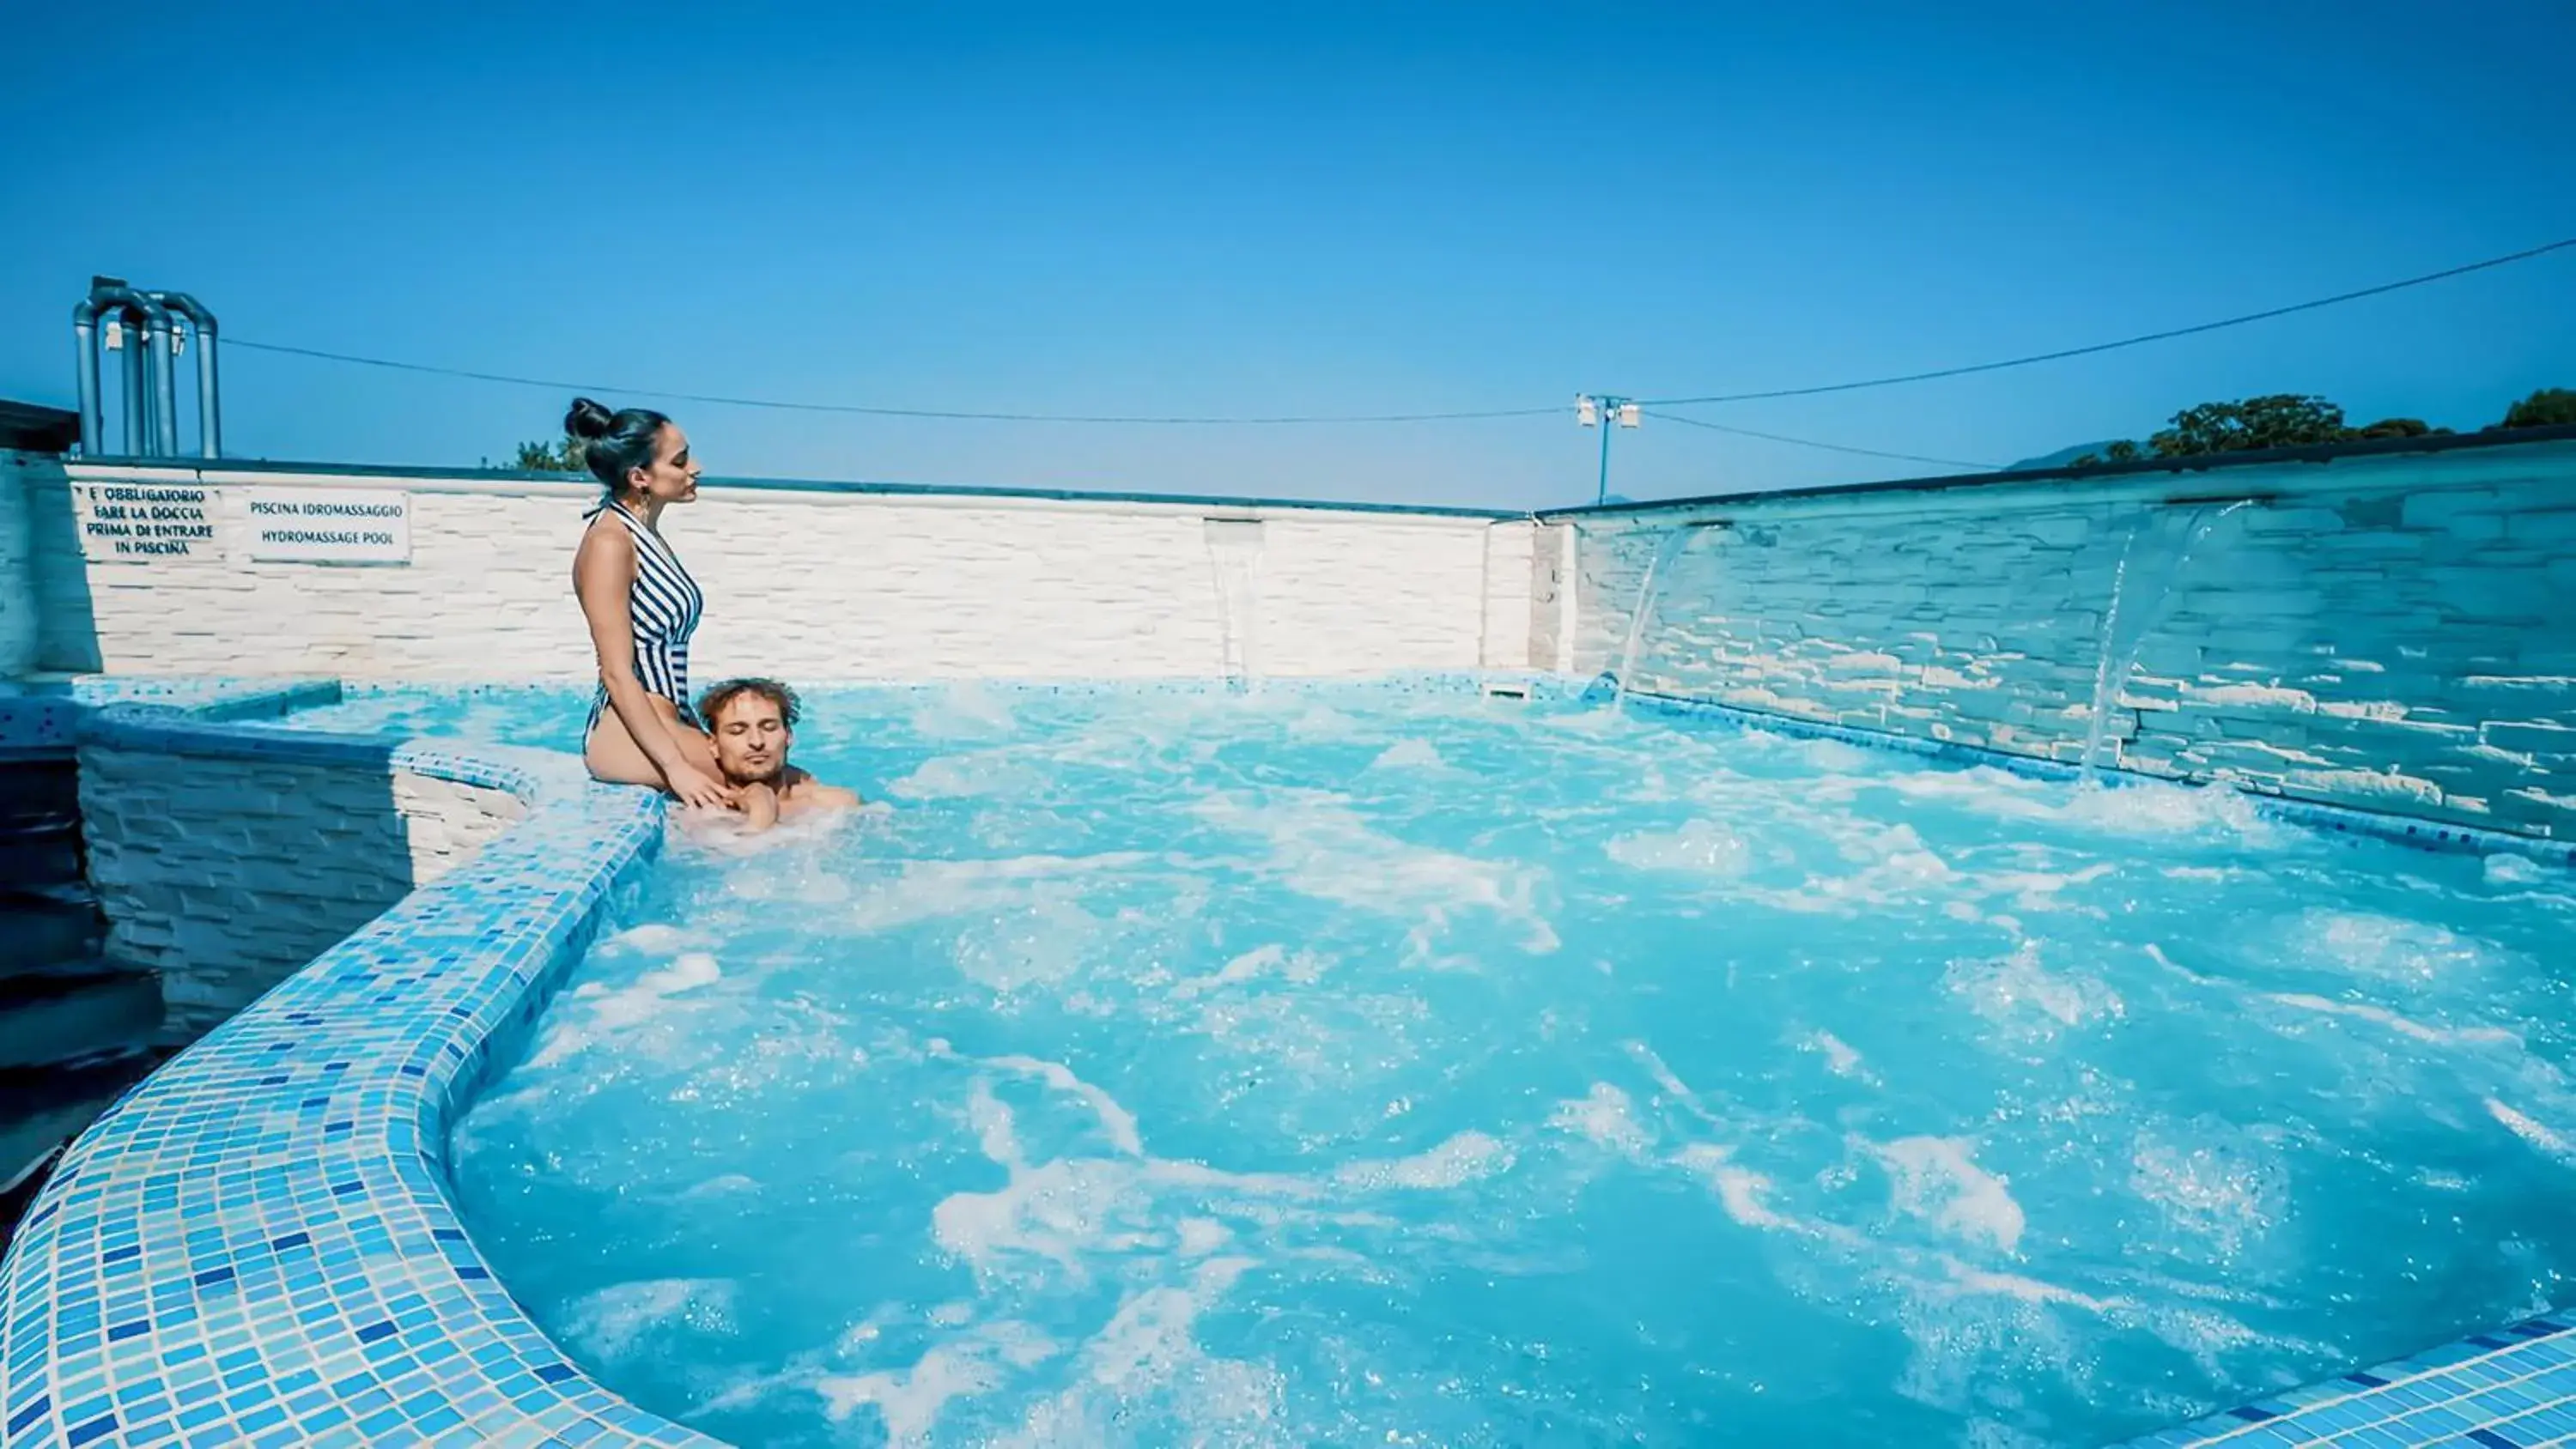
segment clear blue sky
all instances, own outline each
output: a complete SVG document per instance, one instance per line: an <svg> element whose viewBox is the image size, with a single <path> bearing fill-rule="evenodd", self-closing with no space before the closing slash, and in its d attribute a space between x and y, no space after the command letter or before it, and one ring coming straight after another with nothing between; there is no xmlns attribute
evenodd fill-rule
<svg viewBox="0 0 2576 1449"><path fill-rule="evenodd" d="M197 294L237 337L541 377L823 402L1074 412L1330 412L1552 406L1584 388L1663 396L1815 383L2046 350L2293 301L2576 235L2576 9L2558 1L2153 4L729 6L633 2L610 6L122 5L105 31L63 6L15 8L0 129L0 396L70 405L69 311L95 270ZM2364 420L2393 412L2474 428L2538 385L2576 385L2576 252L2325 312L2094 359L1883 391L1702 410L1712 421L1874 448L1996 463L2152 428L2184 404L2263 391L2321 391ZM826 417L672 403L714 472L1534 505L1589 499L1596 439L1563 414L1508 421L1299 429L1030 426ZM566 393L372 371L236 349L225 357L228 443L242 455L326 461L469 462L555 430ZM1612 489L1643 497L1945 471L1650 424L1618 437Z"/></svg>

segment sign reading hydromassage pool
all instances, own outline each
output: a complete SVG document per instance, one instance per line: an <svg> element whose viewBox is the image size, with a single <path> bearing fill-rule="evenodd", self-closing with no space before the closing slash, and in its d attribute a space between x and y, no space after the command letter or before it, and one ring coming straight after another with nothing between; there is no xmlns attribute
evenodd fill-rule
<svg viewBox="0 0 2576 1449"><path fill-rule="evenodd" d="M411 558L410 495L405 492L311 488L245 488L248 557L253 561L359 564L408 564Z"/></svg>

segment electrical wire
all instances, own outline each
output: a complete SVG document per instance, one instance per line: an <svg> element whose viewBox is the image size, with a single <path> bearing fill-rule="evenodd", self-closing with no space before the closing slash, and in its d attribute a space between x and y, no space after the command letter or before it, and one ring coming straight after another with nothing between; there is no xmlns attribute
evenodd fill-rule
<svg viewBox="0 0 2576 1449"><path fill-rule="evenodd" d="M2102 353L2230 328L2385 294L2511 264L2576 247L2576 236L2533 248L2409 278L2252 313L2095 344L1989 362L1831 384L1703 396L1638 399L1641 403L1664 406L1728 403L1823 395L1977 374Z"/></svg>
<svg viewBox="0 0 2576 1449"><path fill-rule="evenodd" d="M1492 419L1553 415L1565 411L1563 406L1417 413L1219 416L1197 415L1097 415L937 409L804 402L713 395L648 388L534 378L431 365L226 337L223 344L261 351L394 370L577 393L595 393L776 410L942 420L1038 423L1141 425L1284 425L1362 423L1404 423Z"/></svg>
<svg viewBox="0 0 2576 1449"><path fill-rule="evenodd" d="M1643 416L1723 433L1835 452L1880 458L1983 470L2001 468L1999 464L1879 450L1819 441L1718 424L1687 416L1642 408Z"/></svg>
<svg viewBox="0 0 2576 1449"><path fill-rule="evenodd" d="M761 399L527 377L396 360L227 336L227 345L263 352L391 370L569 392L599 393L784 411L935 420L1078 425L1255 426L1424 423L1537 417L1562 413L1563 406L1356 414L1236 415L1116 415L917 408ZM2404 290L2576 248L2575 236L2524 250L2377 285L2231 317L2109 341L1988 362L1828 384L1699 396L1638 399L1639 404L1655 408L1722 404L1834 394L1985 373L2093 355L2241 326ZM1846 446L1715 425L1674 413L1656 412L1657 418L1783 443L1868 456L1960 466L1994 466Z"/></svg>

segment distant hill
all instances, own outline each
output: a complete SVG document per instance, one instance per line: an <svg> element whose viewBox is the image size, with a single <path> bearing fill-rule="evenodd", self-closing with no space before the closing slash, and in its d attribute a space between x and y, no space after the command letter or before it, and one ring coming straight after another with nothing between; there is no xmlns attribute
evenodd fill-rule
<svg viewBox="0 0 2576 1449"><path fill-rule="evenodd" d="M2062 467L2087 454L2100 455L2113 440L2069 446L2048 454L2022 460L2009 465L2007 471L2037 470Z"/></svg>

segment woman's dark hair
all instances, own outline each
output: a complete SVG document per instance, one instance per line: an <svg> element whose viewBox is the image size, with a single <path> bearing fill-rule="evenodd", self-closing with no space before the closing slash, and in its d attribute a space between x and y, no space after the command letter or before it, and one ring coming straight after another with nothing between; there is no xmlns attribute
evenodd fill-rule
<svg viewBox="0 0 2576 1449"><path fill-rule="evenodd" d="M586 397L574 399L563 424L568 436L582 441L585 466L614 494L624 490L629 473L636 468L650 468L655 460L660 430L670 422L666 415L650 409L630 408L612 412L602 404Z"/></svg>

